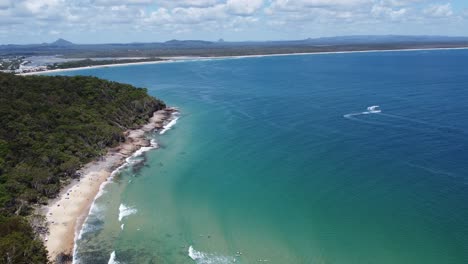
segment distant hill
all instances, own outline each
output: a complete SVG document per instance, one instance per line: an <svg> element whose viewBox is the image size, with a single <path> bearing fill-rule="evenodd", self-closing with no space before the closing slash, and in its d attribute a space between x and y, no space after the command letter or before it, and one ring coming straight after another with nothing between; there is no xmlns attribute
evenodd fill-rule
<svg viewBox="0 0 468 264"><path fill-rule="evenodd" d="M257 55L288 53L304 53L344 51L383 50L429 48L443 48L468 47L468 37L426 36L382 35L358 35L354 36L344 36L302 39L303 40L255 41L239 41L235 42L223 41L181 40L172 40L164 42L142 43L119 43L97 44L75 44L62 38L50 44L12 45L0 45L0 56L55 55L61 55L80 58L103 57L154 57L187 56L224 56Z"/></svg>
<svg viewBox="0 0 468 264"><path fill-rule="evenodd" d="M59 38L59 39L51 43L50 44L50 45L59 46L71 46L75 44L71 42L61 38Z"/></svg>
<svg viewBox="0 0 468 264"><path fill-rule="evenodd" d="M213 44L213 42L200 40L172 40L164 42L165 45L178 46L189 46L187 47L194 46L200 46L209 45Z"/></svg>
<svg viewBox="0 0 468 264"><path fill-rule="evenodd" d="M313 39L311 38L304 40L311 43L324 44L359 44L394 43L420 43L451 42L468 41L468 37L460 37L438 36L417 36L395 35L355 35L353 36L343 36L329 37L317 38Z"/></svg>

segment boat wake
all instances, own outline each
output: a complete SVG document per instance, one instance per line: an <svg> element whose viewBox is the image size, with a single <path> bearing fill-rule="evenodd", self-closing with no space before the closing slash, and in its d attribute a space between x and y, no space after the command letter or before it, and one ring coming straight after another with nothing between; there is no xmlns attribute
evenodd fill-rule
<svg viewBox="0 0 468 264"><path fill-rule="evenodd" d="M188 250L188 256L198 264L226 264L235 263L236 259L233 257L223 256L212 254L206 253L199 251L195 250L191 245Z"/></svg>
<svg viewBox="0 0 468 264"><path fill-rule="evenodd" d="M423 131L426 133L429 131L441 132L445 134L449 133L453 136L468 136L468 132L458 128L451 126L446 126L437 124L422 120L409 117L385 113L382 112L379 106L376 105L367 107L367 111L360 112L354 113L346 114L342 117L362 123L373 125L380 125L399 129L403 129L416 131L420 132ZM358 116L363 115L369 115L372 114L377 114L382 117L387 117L386 122L380 122L372 120L366 120L363 118L357 118ZM413 123L410 125L407 123Z"/></svg>
<svg viewBox="0 0 468 264"><path fill-rule="evenodd" d="M344 115L345 118L352 119L350 118L354 116L365 115L381 113L382 112L379 105L374 105L372 106L367 107L367 111L360 112L347 114Z"/></svg>

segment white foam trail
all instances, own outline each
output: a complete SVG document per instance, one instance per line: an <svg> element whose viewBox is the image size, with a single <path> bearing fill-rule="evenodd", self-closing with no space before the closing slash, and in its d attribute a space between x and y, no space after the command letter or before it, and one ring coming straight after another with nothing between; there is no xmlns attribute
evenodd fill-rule
<svg viewBox="0 0 468 264"><path fill-rule="evenodd" d="M215 254L210 254L195 250L191 245L188 250L188 256L198 264L226 264L235 263L236 259L232 257L213 255Z"/></svg>
<svg viewBox="0 0 468 264"><path fill-rule="evenodd" d="M116 260L116 255L115 251L113 251L110 256L108 263L109 264L118 264L121 263Z"/></svg>
<svg viewBox="0 0 468 264"><path fill-rule="evenodd" d="M162 130L160 132L161 135L166 133L169 130L176 124L178 119L180 118L178 117L174 117L168 124L164 126Z"/></svg>
<svg viewBox="0 0 468 264"><path fill-rule="evenodd" d="M126 161L125 165L128 165L126 166L139 162L135 160L135 158L140 156L146 152L150 151L150 150L158 148L159 146L156 140L155 139L151 139L150 144L150 146L146 147L142 147L136 151L133 155L126 159Z"/></svg>
<svg viewBox="0 0 468 264"><path fill-rule="evenodd" d="M120 204L119 209L119 214L118 218L119 222L121 222L123 218L124 218L133 214L136 214L137 212L136 208L128 207L126 205L122 204Z"/></svg>
<svg viewBox="0 0 468 264"><path fill-rule="evenodd" d="M171 114L170 122L164 125L162 130L158 133L161 135L165 134L168 130L169 130L176 124L178 119L179 119L179 112L176 111Z"/></svg>
<svg viewBox="0 0 468 264"><path fill-rule="evenodd" d="M120 224L122 225L120 226L122 231L124 228L124 224Z"/></svg>
<svg viewBox="0 0 468 264"><path fill-rule="evenodd" d="M428 128L438 130L444 129L451 130L452 134L455 133L462 134L463 136L467 136L468 132L460 129L456 127L446 126L436 124L421 120L409 117L384 113L381 111L379 106L375 105L376 106L371 106L367 107L367 111L347 114L343 115L343 117L351 120L363 123L374 125L380 125L387 126L395 128L401 128L405 129L410 130L420 131L422 129L414 126L399 125L387 122L383 123L383 122L370 121L356 118L356 116L362 115L377 114L384 117L401 120L426 126Z"/></svg>
<svg viewBox="0 0 468 264"><path fill-rule="evenodd" d="M380 113L382 112L379 105L374 105L372 106L367 107L367 111L360 112L356 113L345 114L343 117L350 119L353 119L350 117L362 115L375 114Z"/></svg>

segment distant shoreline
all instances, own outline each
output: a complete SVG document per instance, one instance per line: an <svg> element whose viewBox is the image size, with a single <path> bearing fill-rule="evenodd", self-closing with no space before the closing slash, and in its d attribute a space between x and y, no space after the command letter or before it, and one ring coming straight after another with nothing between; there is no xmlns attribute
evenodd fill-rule
<svg viewBox="0 0 468 264"><path fill-rule="evenodd" d="M465 47L432 48L399 49L366 50L335 51L323 52L288 53L252 55L228 56L197 57L195 56L165 57L160 61L137 62L131 63L120 63L101 65L81 67L62 69L58 69L23 73L17 74L23 76L45 74L49 73L73 71L79 70L103 68L118 67L137 65L156 64L180 62L197 61L232 59L254 58L267 57L293 56L310 55L342 54L363 53L393 52L429 51L446 50L463 50L468 49L468 46Z"/></svg>
<svg viewBox="0 0 468 264"><path fill-rule="evenodd" d="M56 258L61 254L73 256L75 248L75 242L90 211L91 207L103 186L108 182L110 177L126 163L126 159L137 153L157 147L151 143L147 137L147 133L165 128L167 122L173 118L173 113L178 111L174 108L168 108L154 112L148 123L137 129L125 131L126 140L117 147L109 149L107 153L102 157L85 165L78 172L82 175L79 180L75 180L62 190L58 198L51 200L49 204L40 209L41 213L45 216L49 232L43 238L46 247L49 253L49 259L55 263Z"/></svg>

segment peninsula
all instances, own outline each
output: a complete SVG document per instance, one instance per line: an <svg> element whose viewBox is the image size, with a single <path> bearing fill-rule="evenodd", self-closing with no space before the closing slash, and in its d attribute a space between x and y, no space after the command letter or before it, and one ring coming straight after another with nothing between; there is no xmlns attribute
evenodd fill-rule
<svg viewBox="0 0 468 264"><path fill-rule="evenodd" d="M113 170L122 165L126 158L142 147L151 146L146 134L164 126L174 109L166 107L165 103L148 95L145 89L91 77L77 77L17 76L10 74L0 73L0 138L0 263L42 263L59 258L65 260L71 257L75 230L81 225L101 184L107 180Z"/></svg>

